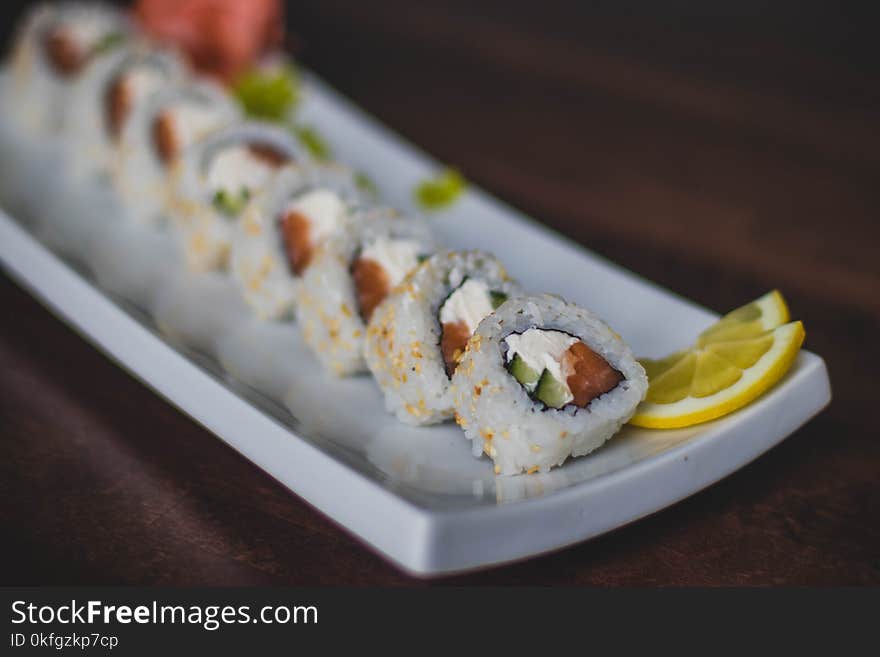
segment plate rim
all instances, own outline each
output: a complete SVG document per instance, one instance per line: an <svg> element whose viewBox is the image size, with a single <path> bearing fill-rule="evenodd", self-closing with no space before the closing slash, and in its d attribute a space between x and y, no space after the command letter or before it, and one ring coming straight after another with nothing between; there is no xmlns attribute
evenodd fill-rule
<svg viewBox="0 0 880 657"><path fill-rule="evenodd" d="M145 326L44 245L5 212L0 209L0 263L13 278L79 334L140 381L195 420L302 499L413 576L427 576L458 573L514 561L561 549L630 523L676 503L736 471L788 437L830 402L831 392L826 366L821 356L802 350L793 369L775 389L739 412L739 421L711 435L699 436L634 463L543 496L498 505L466 509L430 509L402 496L324 450L246 400ZM569 531L545 536L531 529L549 509L578 517L637 480L650 477L666 479L665 492L626 511L616 510L578 524L576 530L557 520L556 525ZM716 443L730 441L746 424L759 430L753 432L747 453L710 468L701 476L669 486L684 469L683 464L715 451ZM781 397L799 392L809 403L771 428L765 416L775 414ZM282 440L301 459L280 463L264 457L270 441ZM511 531L511 515L519 516L519 524L531 527L525 538ZM491 542L502 544L503 550L473 549ZM340 487L358 488L357 494L338 495ZM206 407L223 409L224 420L217 419ZM248 445L258 433L260 445ZM354 509L349 503L351 499L360 500Z"/></svg>
<svg viewBox="0 0 880 657"><path fill-rule="evenodd" d="M150 328L32 234L24 225L0 209L0 265L14 280L107 357L193 419L351 535L410 574L421 577L452 574L508 563L562 549L641 519L696 493L743 467L779 443L823 409L832 400L827 366L820 356L803 349L782 383L732 417L715 420L722 429L695 437L627 465L537 497L472 508L431 508L403 495L324 448L295 427L286 426ZM312 72L303 69L304 87L352 130L359 131L382 148L424 169L438 167L429 155L359 107ZM476 186L470 186L465 198L537 231L570 253L588 256L634 284L648 287L710 319L718 315L693 301L592 251ZM621 491L653 477L662 493L634 506ZM713 466L697 463L728 443L739 450L735 459L711 459ZM295 453L299 460L286 464L265 454L273 440L280 452ZM752 426L751 442L738 444L734 435ZM541 518L549 512L559 517L549 533ZM359 493L341 495L338 489L355 487ZM529 532L515 532L515 524L528 525ZM132 339L145 345L139 350L131 350ZM222 418L214 417L212 407L223 409ZM700 464L700 477L687 472ZM601 505L614 497L610 512ZM195 382L182 387L174 378ZM172 363L165 372L156 363ZM631 506L621 508L620 497ZM799 394L801 403L791 405Z"/></svg>

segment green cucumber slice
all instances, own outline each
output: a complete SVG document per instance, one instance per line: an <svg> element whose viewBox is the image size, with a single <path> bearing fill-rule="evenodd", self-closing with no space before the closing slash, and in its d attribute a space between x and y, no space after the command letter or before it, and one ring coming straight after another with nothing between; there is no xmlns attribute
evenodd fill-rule
<svg viewBox="0 0 880 657"><path fill-rule="evenodd" d="M508 365L508 369L511 374L519 383L528 388L532 387L538 382L540 375L538 372L528 367L523 359L516 353Z"/></svg>
<svg viewBox="0 0 880 657"><path fill-rule="evenodd" d="M235 216L239 214L247 204L250 198L250 193L248 189L244 188L237 194L233 194L223 189L217 191L214 196L212 203L217 210L228 216Z"/></svg>
<svg viewBox="0 0 880 657"><path fill-rule="evenodd" d="M545 369L542 374L535 389L534 396L548 406L554 408L560 408L565 405L570 397L570 393L564 385L558 381L550 374L549 370Z"/></svg>

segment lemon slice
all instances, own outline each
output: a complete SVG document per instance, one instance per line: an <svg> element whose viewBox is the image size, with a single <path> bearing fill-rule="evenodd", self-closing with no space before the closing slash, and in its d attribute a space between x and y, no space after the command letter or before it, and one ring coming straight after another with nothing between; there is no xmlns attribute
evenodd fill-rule
<svg viewBox="0 0 880 657"><path fill-rule="evenodd" d="M702 333L692 347L658 360L641 359L651 383L646 398L630 422L637 426L656 428L680 428L718 418L746 405L775 384L789 369L803 342L805 334L801 321L790 322L788 309L780 292L774 291L726 315Z"/></svg>
<svg viewBox="0 0 880 657"><path fill-rule="evenodd" d="M729 340L753 337L782 325L790 321L790 313L782 295L778 290L774 290L754 301L731 312L700 334L698 342Z"/></svg>

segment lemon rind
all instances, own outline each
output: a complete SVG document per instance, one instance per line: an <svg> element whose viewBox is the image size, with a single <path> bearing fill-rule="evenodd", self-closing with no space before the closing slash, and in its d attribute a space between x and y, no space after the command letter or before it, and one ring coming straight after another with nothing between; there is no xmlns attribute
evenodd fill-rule
<svg viewBox="0 0 880 657"><path fill-rule="evenodd" d="M790 322L790 312L786 302L780 291L775 289L754 301L762 310L761 322L765 330L771 330Z"/></svg>
<svg viewBox="0 0 880 657"><path fill-rule="evenodd" d="M668 404L643 402L630 422L634 426L659 429L682 428L719 418L741 408L760 396L779 381L790 368L804 341L805 333L802 322L796 321L775 328L774 345L754 365L743 372L743 376L737 383L709 397L701 398L688 397L680 401Z"/></svg>

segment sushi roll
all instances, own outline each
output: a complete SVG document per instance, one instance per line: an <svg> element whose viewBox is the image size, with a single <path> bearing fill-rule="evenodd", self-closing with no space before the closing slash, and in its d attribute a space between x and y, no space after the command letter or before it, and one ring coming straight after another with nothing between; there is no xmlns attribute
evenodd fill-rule
<svg viewBox="0 0 880 657"><path fill-rule="evenodd" d="M475 457L484 452L494 460L496 474L544 472L563 463L569 456L582 456L601 446L631 417L647 392L648 382L645 372L623 340L594 314L551 294L510 299L479 324L453 377L455 418L471 441Z"/></svg>
<svg viewBox="0 0 880 657"><path fill-rule="evenodd" d="M95 61L82 76L82 80L71 92L67 110L62 121L62 131L77 155L73 163L82 171L109 171L115 160L115 153L120 144L123 133L135 111L159 91L183 80L185 73L184 63L172 52L155 50L141 44L128 48L121 48L110 54Z"/></svg>
<svg viewBox="0 0 880 657"><path fill-rule="evenodd" d="M231 271L245 299L261 318L273 320L289 316L293 311L297 287L321 244L335 233L365 201L350 170L339 165L284 167L246 208L237 225L232 244Z"/></svg>
<svg viewBox="0 0 880 657"><path fill-rule="evenodd" d="M227 267L235 223L248 203L283 165L308 163L308 156L291 132L276 125L257 122L244 122L216 132L186 151L171 170L172 187L170 215L179 235L187 265L191 270L205 271Z"/></svg>
<svg viewBox="0 0 880 657"><path fill-rule="evenodd" d="M47 136L58 131L67 107L69 93L83 77L94 61L112 52L119 46L131 40L132 26L122 11L99 4L67 3L58 5L39 5L29 13L19 30L11 55L11 70L14 91L13 110L24 126L36 134Z"/></svg>
<svg viewBox="0 0 880 657"><path fill-rule="evenodd" d="M316 251L296 293L297 315L304 339L327 369L341 376L362 372L366 367L362 352L367 323L378 305L422 261L435 251L433 239L425 224L419 220L401 217L384 208L356 213L339 231Z"/></svg>
<svg viewBox="0 0 880 657"><path fill-rule="evenodd" d="M175 168L182 153L211 134L240 120L240 112L237 103L218 85L205 81L172 85L154 94L150 99L134 108L123 129L114 167L114 185L117 193L126 204L128 216L141 223L155 223L161 219L167 206L169 172Z"/></svg>
<svg viewBox="0 0 880 657"><path fill-rule="evenodd" d="M451 379L463 355L467 343L479 323L510 297L521 294L519 286L508 277L503 266L494 256L480 251L458 252L443 251L434 255L418 267L405 284L399 286L376 308L368 325L365 347L365 361L385 396L386 408L403 422L418 425L432 424L453 418Z"/></svg>

